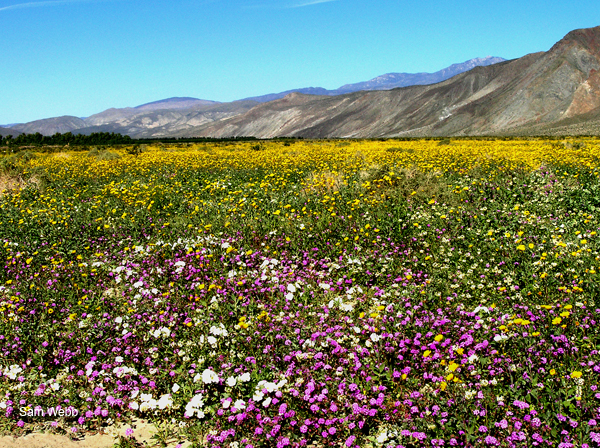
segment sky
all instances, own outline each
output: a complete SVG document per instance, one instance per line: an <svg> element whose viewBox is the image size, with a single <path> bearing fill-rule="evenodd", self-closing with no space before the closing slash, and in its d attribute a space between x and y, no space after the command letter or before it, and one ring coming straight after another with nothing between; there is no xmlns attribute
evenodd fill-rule
<svg viewBox="0 0 600 448"><path fill-rule="evenodd" d="M223 102L304 87L337 88L344 84L365 81L389 72L434 72L455 63L489 55L512 59L537 51L546 51L572 29L600 26L600 11L595 0L570 1L540 0L452 0L97 0L22 1L18 0L0 0L0 40L2 60L0 71L0 124L10 124L63 115L85 117L112 107L130 107L170 97L192 97Z"/></svg>

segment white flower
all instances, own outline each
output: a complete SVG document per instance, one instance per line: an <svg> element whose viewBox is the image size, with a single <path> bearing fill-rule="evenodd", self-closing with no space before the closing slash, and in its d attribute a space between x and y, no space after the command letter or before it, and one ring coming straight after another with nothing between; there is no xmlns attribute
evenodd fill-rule
<svg viewBox="0 0 600 448"><path fill-rule="evenodd" d="M388 438L387 431L384 431L378 435L377 438L377 442L380 444L382 444L388 440Z"/></svg>
<svg viewBox="0 0 600 448"><path fill-rule="evenodd" d="M268 407L270 404L272 400L271 397L268 397L264 400L263 405L264 407Z"/></svg>
<svg viewBox="0 0 600 448"><path fill-rule="evenodd" d="M123 358L121 356L117 356L115 359L115 360L117 363L121 363L123 362Z"/></svg>
<svg viewBox="0 0 600 448"><path fill-rule="evenodd" d="M143 286L143 282L141 281L139 281L137 282L132 285L134 289L135 288L138 289L142 287Z"/></svg>
<svg viewBox="0 0 600 448"><path fill-rule="evenodd" d="M186 405L185 412L185 417L190 418L195 415L199 418L204 418L204 413L201 408L202 408L204 404L202 394L198 394L193 396L189 403Z"/></svg>
<svg viewBox="0 0 600 448"><path fill-rule="evenodd" d="M136 402L130 402L129 404L129 408L133 410L138 410L139 408L139 404Z"/></svg>
<svg viewBox="0 0 600 448"><path fill-rule="evenodd" d="M176 383L174 383L172 387L172 391L175 393L176 393L180 390L180 386Z"/></svg>
<svg viewBox="0 0 600 448"><path fill-rule="evenodd" d="M121 324L123 320L123 318L121 317L117 317L115 320L115 321L117 324Z"/></svg>
<svg viewBox="0 0 600 448"><path fill-rule="evenodd" d="M217 374L213 371L209 369L205 369L203 373L202 374L202 379L205 384L215 383L219 383L219 378Z"/></svg>
<svg viewBox="0 0 600 448"><path fill-rule="evenodd" d="M380 337L378 337L380 336L374 333L373 332L370 336L370 339L374 342L378 342Z"/></svg>
<svg viewBox="0 0 600 448"><path fill-rule="evenodd" d="M203 407L204 401L203 403L203 398L202 394L196 394L198 395L194 395L190 401L190 404L195 407Z"/></svg>
<svg viewBox="0 0 600 448"><path fill-rule="evenodd" d="M287 290L291 293L292 293L296 292L296 288L294 284L288 284L287 286Z"/></svg>
<svg viewBox="0 0 600 448"><path fill-rule="evenodd" d="M170 394L163 394L160 398L157 403L157 405L161 410L172 406L173 402Z"/></svg>
<svg viewBox="0 0 600 448"><path fill-rule="evenodd" d="M290 301L291 300L294 298L294 294L292 292L288 292L285 296L286 300Z"/></svg>
<svg viewBox="0 0 600 448"><path fill-rule="evenodd" d="M223 401L222 405L224 409L230 408L229 407L231 404L231 400L229 399L227 399Z"/></svg>
<svg viewBox="0 0 600 448"><path fill-rule="evenodd" d="M239 381L244 382L249 382L251 378L250 373L246 372L238 377Z"/></svg>
<svg viewBox="0 0 600 448"><path fill-rule="evenodd" d="M239 399L234 403L234 408L240 410L244 409L246 406L245 402L243 400Z"/></svg>
<svg viewBox="0 0 600 448"><path fill-rule="evenodd" d="M215 346L217 342L217 339L213 336L208 336L207 339L207 341L210 345Z"/></svg>
<svg viewBox="0 0 600 448"><path fill-rule="evenodd" d="M3 372L4 376L8 376L10 380L11 379L16 379L19 373L21 373L23 370L20 366L16 365L12 365L8 368L5 368Z"/></svg>
<svg viewBox="0 0 600 448"><path fill-rule="evenodd" d="M237 381L235 377L231 376L230 378L229 376L226 382L227 386L232 387L234 387L237 383Z"/></svg>
<svg viewBox="0 0 600 448"><path fill-rule="evenodd" d="M329 284L325 283L320 283L319 286L321 288L324 290L328 290L332 287Z"/></svg>

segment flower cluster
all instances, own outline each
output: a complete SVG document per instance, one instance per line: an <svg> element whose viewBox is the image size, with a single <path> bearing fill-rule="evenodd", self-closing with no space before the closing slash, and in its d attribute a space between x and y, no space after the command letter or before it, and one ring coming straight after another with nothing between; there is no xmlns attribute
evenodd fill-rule
<svg viewBox="0 0 600 448"><path fill-rule="evenodd" d="M40 156L25 163L24 172L44 173L44 190L32 185L0 196L0 249L4 265L0 277L0 412L14 431L36 421L19 409L78 408L79 416L54 420L54 427L89 429L135 416L179 422L180 437L211 447L362 446L531 446L600 446L599 268L600 147L594 138L574 144L538 140L490 141L454 140L450 146L431 141L323 142L268 142L259 152L243 141L164 150L152 149L139 156L100 161L76 153Z"/></svg>

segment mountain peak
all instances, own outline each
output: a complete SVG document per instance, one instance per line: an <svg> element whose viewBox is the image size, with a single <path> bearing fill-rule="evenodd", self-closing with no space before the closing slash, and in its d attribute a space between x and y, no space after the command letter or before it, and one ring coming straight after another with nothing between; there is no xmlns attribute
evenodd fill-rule
<svg viewBox="0 0 600 448"><path fill-rule="evenodd" d="M570 32L561 40L555 46L574 44L582 47L596 54L600 53L600 25L598 27L574 30Z"/></svg>
<svg viewBox="0 0 600 448"><path fill-rule="evenodd" d="M189 97L173 97L140 105L134 108L138 110L150 110L173 109L185 109L202 106L207 106L219 104L217 101L205 100Z"/></svg>

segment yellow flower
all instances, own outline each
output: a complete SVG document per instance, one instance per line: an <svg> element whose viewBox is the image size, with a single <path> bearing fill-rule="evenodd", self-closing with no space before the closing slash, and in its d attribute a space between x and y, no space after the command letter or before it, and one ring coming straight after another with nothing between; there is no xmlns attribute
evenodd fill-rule
<svg viewBox="0 0 600 448"><path fill-rule="evenodd" d="M561 323L562 321L563 320L559 317L557 317L552 320L552 324L557 325Z"/></svg>
<svg viewBox="0 0 600 448"><path fill-rule="evenodd" d="M524 245L518 245L517 248L519 250L524 251L526 249Z"/></svg>
<svg viewBox="0 0 600 448"><path fill-rule="evenodd" d="M459 366L459 364L458 364L453 361L449 364L448 369L451 371L449 372L454 372Z"/></svg>
<svg viewBox="0 0 600 448"><path fill-rule="evenodd" d="M568 318L570 316L570 312L566 311L565 311L561 313L560 312L560 316L564 318Z"/></svg>
<svg viewBox="0 0 600 448"><path fill-rule="evenodd" d="M433 339L437 342L439 342L444 339L443 335L439 334Z"/></svg>
<svg viewBox="0 0 600 448"><path fill-rule="evenodd" d="M456 352L460 355L462 355L464 353L464 349L463 348L460 348L456 349Z"/></svg>
<svg viewBox="0 0 600 448"><path fill-rule="evenodd" d="M423 354L423 357L426 358L430 356L431 352L430 350L426 350Z"/></svg>
<svg viewBox="0 0 600 448"><path fill-rule="evenodd" d="M444 381L440 383L440 388L443 392L447 387L447 383Z"/></svg>
<svg viewBox="0 0 600 448"><path fill-rule="evenodd" d="M573 379L580 378L582 376L582 372L580 371L575 371L573 372L572 372L570 376L572 377L570 378L575 378Z"/></svg>
<svg viewBox="0 0 600 448"><path fill-rule="evenodd" d="M556 373L555 369L551 369L549 373L552 375L555 375Z"/></svg>

